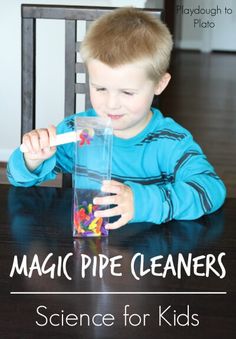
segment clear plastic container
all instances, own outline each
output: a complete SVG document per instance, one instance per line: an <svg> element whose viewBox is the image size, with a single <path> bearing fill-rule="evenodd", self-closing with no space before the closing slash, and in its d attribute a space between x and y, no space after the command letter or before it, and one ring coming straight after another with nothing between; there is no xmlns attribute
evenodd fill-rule
<svg viewBox="0 0 236 339"><path fill-rule="evenodd" d="M108 218L95 217L93 213L97 210L106 209L110 207L106 205L93 205L93 198L107 195L107 193L100 192L103 180L111 180L112 144L112 129L110 119L99 117L75 117L75 127L77 138L75 154L74 192L73 226L73 237L87 237L108 236L108 232L105 228L105 225L109 222Z"/></svg>

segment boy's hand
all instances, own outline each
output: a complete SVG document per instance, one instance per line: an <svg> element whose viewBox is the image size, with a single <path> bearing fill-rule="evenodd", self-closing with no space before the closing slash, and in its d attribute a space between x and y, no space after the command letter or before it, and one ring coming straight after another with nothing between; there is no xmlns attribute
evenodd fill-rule
<svg viewBox="0 0 236 339"><path fill-rule="evenodd" d="M116 229L126 224L133 218L134 212L134 208L133 193L130 187L123 184L119 182L112 180L103 181L102 191L108 193L112 193L113 195L102 197L95 197L93 203L97 205L118 205L109 209L94 212L96 217L106 217L121 216L116 222L106 225L106 229Z"/></svg>
<svg viewBox="0 0 236 339"><path fill-rule="evenodd" d="M31 171L33 171L44 161L48 159L53 156L56 151L56 147L50 147L50 139L56 137L56 130L55 126L50 126L49 128L32 130L31 132L26 133L23 137L23 145L27 148L27 152L24 153L24 157L27 168Z"/></svg>

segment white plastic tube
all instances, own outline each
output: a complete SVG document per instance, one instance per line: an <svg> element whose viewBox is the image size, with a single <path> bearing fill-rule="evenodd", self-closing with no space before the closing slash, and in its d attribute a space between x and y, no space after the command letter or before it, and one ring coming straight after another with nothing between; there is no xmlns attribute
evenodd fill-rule
<svg viewBox="0 0 236 339"><path fill-rule="evenodd" d="M50 147L55 146L56 146L73 142L76 142L77 138L76 137L76 132L74 131L70 132L69 132L61 134L56 135L56 137L50 139ZM23 154L24 153L28 151L25 145L23 144L21 144L20 146L20 150ZM77 135L80 134L80 131L77 130ZM82 130L81 131L82 133Z"/></svg>

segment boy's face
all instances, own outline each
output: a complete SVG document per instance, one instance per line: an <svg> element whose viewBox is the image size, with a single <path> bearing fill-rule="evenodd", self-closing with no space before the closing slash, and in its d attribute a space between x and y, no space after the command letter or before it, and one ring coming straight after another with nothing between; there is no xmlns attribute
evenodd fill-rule
<svg viewBox="0 0 236 339"><path fill-rule="evenodd" d="M98 60L93 59L87 63L90 83L90 97L93 108L99 116L107 117L111 118L114 134L119 137L124 138L129 138L135 136L144 129L150 120L152 115L150 108L154 94L160 94L158 87L155 83L148 78L145 69L145 65L141 63L136 63L128 64L112 68Z"/></svg>

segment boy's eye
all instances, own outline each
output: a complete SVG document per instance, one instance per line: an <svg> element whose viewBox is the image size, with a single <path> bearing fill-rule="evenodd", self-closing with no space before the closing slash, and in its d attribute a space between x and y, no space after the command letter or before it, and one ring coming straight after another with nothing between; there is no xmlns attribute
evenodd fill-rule
<svg viewBox="0 0 236 339"><path fill-rule="evenodd" d="M104 88L96 88L97 93L98 92L101 92L107 90Z"/></svg>
<svg viewBox="0 0 236 339"><path fill-rule="evenodd" d="M134 93L127 91L123 91L124 94L130 96L132 96Z"/></svg>

